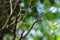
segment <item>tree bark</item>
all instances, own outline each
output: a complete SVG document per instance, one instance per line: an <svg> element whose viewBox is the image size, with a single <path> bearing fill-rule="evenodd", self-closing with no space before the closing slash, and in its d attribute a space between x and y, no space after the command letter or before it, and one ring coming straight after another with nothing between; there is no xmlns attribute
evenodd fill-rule
<svg viewBox="0 0 60 40"><path fill-rule="evenodd" d="M0 30L0 40L3 40L3 32L4 31Z"/></svg>

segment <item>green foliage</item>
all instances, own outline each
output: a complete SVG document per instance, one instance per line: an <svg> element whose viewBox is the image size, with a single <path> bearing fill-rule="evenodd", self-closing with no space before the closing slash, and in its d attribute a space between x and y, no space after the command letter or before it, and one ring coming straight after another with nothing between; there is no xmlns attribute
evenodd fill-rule
<svg viewBox="0 0 60 40"><path fill-rule="evenodd" d="M46 16L48 20L52 20L56 18L56 14L52 13L48 13Z"/></svg>
<svg viewBox="0 0 60 40"><path fill-rule="evenodd" d="M44 3L44 8L46 9L50 7L50 5L51 5L49 0L46 0L42 3Z"/></svg>
<svg viewBox="0 0 60 40"><path fill-rule="evenodd" d="M14 37L12 37L12 32L11 32L13 29L14 28L14 21L15 21L15 18L18 13L20 15L18 16L18 20L17 20L17 26L16 26L16 29L17 31L16 31L17 33L16 33L18 36L16 36L16 40L19 40L19 36L21 36L21 32L24 30L24 31L28 31L30 27L31 27L34 21L36 20L37 17L41 16L41 15L39 15L39 13L37 12L36 7L38 3L38 2L42 2L43 5L44 5L44 8L43 9L45 10L44 12L42 12L43 14L46 13L45 15L41 17L41 21L38 22L38 23L35 24L33 28L34 31L32 31L32 33L28 34L28 36L25 38L28 39L30 37L33 38L31 40L33 39L33 40L43 40L44 39L44 37L47 37L48 40L60 40L60 35L59 34L60 33L60 30L59 29L60 29L60 23L59 22L60 22L60 9L59 8L60 8L60 4L56 4L55 0L44 0L45 1L41 0L41 1L38 0L32 0L32 1L31 0L21 0L21 2L17 5L16 10L14 10L14 13L7 26L6 29L3 30L4 31L4 40L10 40ZM8 2L6 4L4 4L4 6L7 6L5 7L5 13L3 13L4 12L2 9L4 8L1 7L3 5L1 4L0 8L1 10L0 10L0 29L3 25L7 19L10 14L10 6L9 6L10 4L9 4L9 0L8 1L7 0L3 2ZM49 12L49 11L46 11L47 9L50 9L50 7L55 6L57 7L57 11L55 13L51 12L51 11ZM21 5L18 5L22 2L25 4L24 7L21 7ZM37 30L41 31L41 33L37 33ZM20 30L22 30L19 35L18 34ZM36 31L35 33L36 35L33 35L35 30ZM36 34L40 34L40 36ZM16 3L13 3L13 5ZM56 33L55 31L57 31ZM30 34L32 34L31 36ZM59 9L59 12L58 9ZM56 20L58 20L56 21ZM27 34L25 33L25 34ZM14 0L13 0L14 1ZM58 0L57 0L58 1ZM13 6L14 7L14 6ZM42 10L43 11L43 10ZM46 11L46 12L45 11ZM59 20L59 21L58 21ZM33 33L33 34L32 34ZM42 33L42 34L41 34ZM42 35L42 36L41 36ZM6 37L5 37L6 36Z"/></svg>

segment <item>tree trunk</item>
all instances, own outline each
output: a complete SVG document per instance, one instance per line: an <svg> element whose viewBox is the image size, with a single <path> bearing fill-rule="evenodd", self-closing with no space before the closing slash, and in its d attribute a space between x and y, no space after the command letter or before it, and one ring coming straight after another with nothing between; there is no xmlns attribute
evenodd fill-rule
<svg viewBox="0 0 60 40"><path fill-rule="evenodd" d="M0 40L3 40L3 33L1 29L0 32Z"/></svg>

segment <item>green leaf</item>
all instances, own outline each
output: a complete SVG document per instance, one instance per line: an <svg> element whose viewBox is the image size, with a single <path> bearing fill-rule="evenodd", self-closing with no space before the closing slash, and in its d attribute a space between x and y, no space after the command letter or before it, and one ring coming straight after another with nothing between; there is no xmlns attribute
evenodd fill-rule
<svg viewBox="0 0 60 40"><path fill-rule="evenodd" d="M50 6L51 5L49 0L46 0L42 3L44 3L44 9L48 9Z"/></svg>
<svg viewBox="0 0 60 40"><path fill-rule="evenodd" d="M47 19L50 20L54 20L56 18L56 14L51 13L47 13L46 16Z"/></svg>

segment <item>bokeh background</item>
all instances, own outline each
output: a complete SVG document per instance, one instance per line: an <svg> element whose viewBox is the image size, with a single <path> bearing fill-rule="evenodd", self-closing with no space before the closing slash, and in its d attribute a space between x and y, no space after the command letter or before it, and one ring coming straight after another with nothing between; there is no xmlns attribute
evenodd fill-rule
<svg viewBox="0 0 60 40"><path fill-rule="evenodd" d="M18 7L17 8L16 11L17 11L17 13L19 13L21 15L18 18L17 26L16 26L16 40L19 40L20 37L21 36L21 34L24 29L25 32L24 32L24 36L27 32L29 28L31 27L32 24L32 25L36 18L42 15L45 14L44 16L41 17L41 21L40 21L34 25L33 29L31 29L30 33L27 36L24 40L60 40L60 0L20 0ZM12 40L12 32L9 32L13 30L13 23L14 23L15 17L16 14L14 14L10 21L9 24L7 25L7 28L4 30L4 37L3 40ZM0 26L2 25L2 23L4 23L9 15L9 11L8 8L9 8L9 3L5 1L3 1L7 3L5 5L6 5L5 9L8 10L8 12L5 12L5 14L2 14L2 11L0 10ZM53 10L53 9L55 9ZM8 29L10 29L8 30ZM9 30L11 30L9 31ZM8 0L9 1L9 0ZM51 10L52 10L52 11Z"/></svg>

